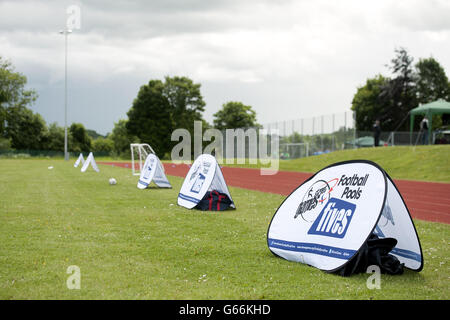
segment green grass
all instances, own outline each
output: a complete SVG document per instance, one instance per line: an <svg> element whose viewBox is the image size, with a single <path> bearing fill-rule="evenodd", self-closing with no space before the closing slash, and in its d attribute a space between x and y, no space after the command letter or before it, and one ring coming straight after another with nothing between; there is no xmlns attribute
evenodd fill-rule
<svg viewBox="0 0 450 320"><path fill-rule="evenodd" d="M321 155L292 160L280 160L279 165L279 170L292 171L309 172L313 173L331 164L342 161L361 159L371 160L377 163L393 178L398 179L416 180L442 182L450 182L450 145L434 145L432 146L423 146L411 147L407 146L352 149L337 151ZM239 165L235 164L224 164L227 166L238 166L254 168L262 166L259 163L254 165L250 164Z"/></svg>
<svg viewBox="0 0 450 320"><path fill-rule="evenodd" d="M155 189L137 190L137 177L132 177L129 170L100 165L100 174L89 169L85 174L72 167L73 161L50 160L0 160L0 299L449 299L449 251L450 227L444 224L415 221L426 261L421 273L407 271L401 276L382 275L381 290L370 290L366 287L367 273L345 278L328 274L314 268L278 258L271 254L266 245L266 231L272 215L283 200L284 196L234 188L229 188L238 210L215 213L190 210L177 206L176 199L182 183L182 178L168 176L174 188L169 190ZM76 264L81 270L81 290L70 290L66 288L67 268ZM107 180L114 176L119 183L111 187Z"/></svg>
<svg viewBox="0 0 450 320"><path fill-rule="evenodd" d="M450 145L437 145L433 146L401 147L389 147L367 148L352 150L347 150L295 160L285 161L280 161L280 170L315 172L328 165L340 161L358 159L364 159L373 161L377 163L391 176L397 179L422 180L429 181L450 182Z"/></svg>

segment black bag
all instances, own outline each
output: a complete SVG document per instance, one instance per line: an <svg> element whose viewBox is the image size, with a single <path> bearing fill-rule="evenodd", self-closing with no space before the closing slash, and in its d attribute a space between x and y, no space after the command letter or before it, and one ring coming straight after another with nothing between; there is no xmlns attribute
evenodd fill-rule
<svg viewBox="0 0 450 320"><path fill-rule="evenodd" d="M394 275L399 275L403 273L403 264L394 256L388 253L397 245L397 240L393 238L378 238L378 236L372 233L368 240L363 245L359 252L346 264L342 267L333 273L343 276L348 276L359 273L365 273L370 265L376 265L380 267L381 274L382 273Z"/></svg>
<svg viewBox="0 0 450 320"><path fill-rule="evenodd" d="M213 190L208 192L207 192L203 198L197 205L195 208L205 211L222 211L228 209L232 203L231 199L226 194L218 192L217 190Z"/></svg>

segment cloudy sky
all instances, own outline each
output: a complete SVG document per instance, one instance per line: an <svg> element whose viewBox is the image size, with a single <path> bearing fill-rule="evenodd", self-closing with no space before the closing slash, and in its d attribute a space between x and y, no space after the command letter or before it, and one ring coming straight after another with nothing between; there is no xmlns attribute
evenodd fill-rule
<svg viewBox="0 0 450 320"><path fill-rule="evenodd" d="M256 109L259 124L296 119L349 111L352 99L357 87L364 84L366 79L380 73L390 75L385 65L394 57L395 48L405 47L414 59L434 57L450 76L450 0L406 0L378 1L346 0L335 1L245 0L136 0L44 1L0 0L0 56L10 60L17 70L28 77L28 85L39 93L39 97L32 109L42 115L48 123L55 122L64 125L64 37L58 33L69 22L74 22L75 13L66 11L74 5L80 9L80 27L69 36L68 65L68 122L81 122L88 128L103 134L111 131L114 122L124 119L140 87L151 79L161 79L165 76L186 76L202 85L201 91L206 103L205 119L212 123L213 115L226 101L240 101Z"/></svg>

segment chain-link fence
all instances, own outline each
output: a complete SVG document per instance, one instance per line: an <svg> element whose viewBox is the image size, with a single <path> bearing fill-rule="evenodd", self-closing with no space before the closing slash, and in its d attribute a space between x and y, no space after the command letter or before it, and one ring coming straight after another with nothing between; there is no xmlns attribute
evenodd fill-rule
<svg viewBox="0 0 450 320"><path fill-rule="evenodd" d="M263 128L268 130L273 129L278 130L280 136L287 137L295 133L304 136L313 136L334 133L340 131L354 129L353 112L343 112L341 113L305 118L295 119L264 124Z"/></svg>
<svg viewBox="0 0 450 320"><path fill-rule="evenodd" d="M250 128L228 129L221 132L222 142L222 153L219 157L232 161L242 162L244 159L251 163L263 157L267 157L281 159L289 159L306 157L313 155L335 151L354 147L355 132L353 122L353 116L352 112L345 112L336 114L308 118L283 121L266 124L259 128Z"/></svg>
<svg viewBox="0 0 450 320"><path fill-rule="evenodd" d="M292 159L332 152L338 150L370 147L374 146L374 131L355 131L353 111L334 114L301 119L281 121L263 125L264 130L276 129L279 134L279 155L280 159ZM379 146L411 146L427 144L427 138L423 132L381 132L380 137ZM448 143L446 139L441 132L434 132L430 138L430 144L441 143Z"/></svg>
<svg viewBox="0 0 450 320"><path fill-rule="evenodd" d="M288 159L304 157L321 154L354 147L353 141L356 138L354 129L353 112L344 112L334 114L276 122L263 125L263 128L268 130L273 129L278 130L280 137L280 146L279 155L281 159Z"/></svg>
<svg viewBox="0 0 450 320"><path fill-rule="evenodd" d="M203 137L196 137L202 142L201 151L213 154L229 163L255 163L262 158L291 159L306 157L346 149L350 149L374 146L373 131L356 131L353 118L353 112L343 112L334 114L300 119L282 121L265 124L259 128L252 128L230 129L222 131L217 134L220 138L218 143L217 137L213 138L215 146L211 147L211 142ZM412 146L426 144L426 138L423 132L381 132L379 146ZM64 151L32 150L0 150L0 158L26 158L30 157L51 158L64 158ZM430 136L430 143L450 143L450 132L436 132ZM119 157L113 152L100 152L94 152L94 157ZM71 152L70 157L76 159L80 153Z"/></svg>

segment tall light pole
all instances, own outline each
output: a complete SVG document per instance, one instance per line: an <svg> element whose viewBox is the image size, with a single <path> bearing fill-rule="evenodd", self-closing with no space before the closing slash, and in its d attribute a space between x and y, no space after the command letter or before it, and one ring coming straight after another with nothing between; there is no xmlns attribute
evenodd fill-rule
<svg viewBox="0 0 450 320"><path fill-rule="evenodd" d="M68 142L67 135L67 55L68 39L68 35L73 32L72 31L72 30L66 28L63 30L59 31L59 33L64 35L65 37L65 80L64 97L65 101L64 106L65 110L64 117L64 135L65 133L64 140L64 157L67 162L69 159L68 149L67 142Z"/></svg>

